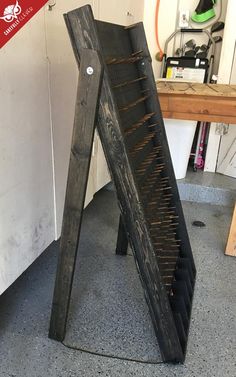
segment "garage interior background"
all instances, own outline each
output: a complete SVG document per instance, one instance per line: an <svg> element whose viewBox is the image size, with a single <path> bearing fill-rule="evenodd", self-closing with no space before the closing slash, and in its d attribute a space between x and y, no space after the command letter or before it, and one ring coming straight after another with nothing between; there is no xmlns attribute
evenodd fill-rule
<svg viewBox="0 0 236 377"><path fill-rule="evenodd" d="M0 294L7 289L26 268L39 256L52 241L60 237L60 233L67 175L78 73L62 14L70 10L90 3L97 19L123 24L130 24L143 20L151 54L154 58L157 51L155 36L155 0L112 0L108 2L103 0L84 1L80 0L57 0L51 11L45 6L1 51L0 90L1 101L0 106L1 116L0 139L1 150L0 165L0 177L1 181L0 196ZM227 18L219 72L220 82L228 83L230 79L229 64L233 64L236 36L234 25L236 5L234 0L223 1L223 12L222 19ZM163 47L165 39L176 29L176 20L180 9L195 9L199 0L166 0L161 2L159 20L160 43ZM86 203L91 200L94 193L110 180L100 143L96 135L94 142L93 154ZM215 134L213 124L210 138L207 171L215 171L217 153L219 148L220 136ZM160 71L160 64L153 59L154 71L157 79ZM168 12L168 22L166 22L166 12Z"/></svg>

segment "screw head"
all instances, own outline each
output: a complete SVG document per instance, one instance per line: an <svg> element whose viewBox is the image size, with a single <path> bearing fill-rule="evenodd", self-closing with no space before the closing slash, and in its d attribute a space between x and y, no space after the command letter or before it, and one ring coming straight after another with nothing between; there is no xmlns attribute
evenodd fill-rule
<svg viewBox="0 0 236 377"><path fill-rule="evenodd" d="M90 66L86 68L88 69L86 71L88 75L92 75L94 71L92 67Z"/></svg>

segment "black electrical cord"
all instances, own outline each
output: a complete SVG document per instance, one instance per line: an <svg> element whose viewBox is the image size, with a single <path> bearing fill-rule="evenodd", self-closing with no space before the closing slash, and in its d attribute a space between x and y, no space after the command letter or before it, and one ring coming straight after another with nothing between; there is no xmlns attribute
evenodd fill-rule
<svg viewBox="0 0 236 377"><path fill-rule="evenodd" d="M101 353L86 349L74 346L69 345L63 342L61 343L67 348L85 353L101 357L119 360L123 361L134 362L142 364L148 364L153 365L164 364L164 362L162 361L152 361L154 360L146 361L142 360L133 358L128 358L122 357L106 354Z"/></svg>

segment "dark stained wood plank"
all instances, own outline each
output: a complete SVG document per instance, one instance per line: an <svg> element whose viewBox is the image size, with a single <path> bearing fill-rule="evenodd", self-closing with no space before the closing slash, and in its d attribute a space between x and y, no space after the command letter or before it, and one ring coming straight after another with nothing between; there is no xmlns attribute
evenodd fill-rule
<svg viewBox="0 0 236 377"><path fill-rule="evenodd" d="M178 333L181 345L185 353L187 342L187 335L185 330L184 327L181 315L179 312L175 311L173 311L174 315L174 319L175 319L176 326Z"/></svg>
<svg viewBox="0 0 236 377"><path fill-rule="evenodd" d="M73 278L79 238L81 224L88 177L95 126L97 118L98 100L101 87L103 68L97 52L93 50L85 49L81 51L81 61L78 88L75 112L75 116L73 132L67 185L60 245L60 250L53 301L49 334L49 337L60 341L64 340L70 298Z"/></svg>
<svg viewBox="0 0 236 377"><path fill-rule="evenodd" d="M148 89L150 94L152 94L146 102L146 108L147 112L154 112L155 114L152 118L155 124L158 124L157 128L159 135L157 139L161 140L162 152L164 156L165 164L164 171L165 175L169 177L169 183L172 188L173 202L176 207L176 212L179 217L179 225L177 229L177 237L182 240L181 247L181 255L188 257L191 261L192 269L195 276L196 272L195 266L193 258L191 247L187 231L177 185L174 172L169 149L159 102L151 63L151 59L145 36L144 28L142 23L138 23L135 27L129 29L130 38L134 50L142 50L144 55L148 57L143 62L138 63L139 71L139 76L147 76L148 78L140 84L144 90Z"/></svg>
<svg viewBox="0 0 236 377"><path fill-rule="evenodd" d="M126 231L129 235L129 239L143 286L156 334L159 341L160 347L165 361L183 361L184 355L178 336L167 293L165 286L163 284L154 248L143 208L140 190L132 167L131 158L124 143L124 133L120 116L112 88L111 87L108 70L105 66L103 83L100 100L98 130L107 160L116 189L119 204ZM72 44L78 64L80 60L81 47L89 47L100 51L104 51L104 45L102 50L99 41L99 34L90 7L87 6L68 13L65 17ZM120 28L113 25L114 29L113 34L113 38L109 41L119 40L118 36ZM141 118L142 114L137 117L137 121ZM129 55L136 50L131 50ZM128 29L124 32L128 33Z"/></svg>
<svg viewBox="0 0 236 377"><path fill-rule="evenodd" d="M117 239L116 252L117 255L127 255L128 247L128 240L127 236L123 223L122 217L120 215L119 222L118 235Z"/></svg>
<svg viewBox="0 0 236 377"><path fill-rule="evenodd" d="M175 281L172 286L172 290L174 295L181 295L184 299L186 307L188 314L189 317L191 313L191 302L190 297L186 283L183 281Z"/></svg>
<svg viewBox="0 0 236 377"><path fill-rule="evenodd" d="M129 240L137 266L164 361L184 362L195 278L195 269L172 165L156 91L149 53L142 24L138 24L128 28L117 25L95 21L88 5L64 15L77 62L79 66L83 48L90 48L101 52L101 63L104 68L104 76L100 99L98 130L117 193L121 214L117 244L117 253L126 255ZM55 298L50 332L55 339L62 339L64 334L76 253L74 248L68 263L69 271L64 267L57 269L62 272L57 281L54 298L59 296L57 288L66 284L60 303L65 315L61 317L57 300ZM60 256L60 263L68 253L66 240ZM81 217L77 225L79 234ZM76 227L72 231L76 239ZM81 139L84 129L77 137ZM58 282L61 278L64 283Z"/></svg>
<svg viewBox="0 0 236 377"><path fill-rule="evenodd" d="M99 35L99 39L100 49L105 60L109 58L118 58L123 56L127 56L131 55L132 51L131 50L131 46L128 34L122 25L116 25L107 22L95 20L96 23L97 35Z"/></svg>

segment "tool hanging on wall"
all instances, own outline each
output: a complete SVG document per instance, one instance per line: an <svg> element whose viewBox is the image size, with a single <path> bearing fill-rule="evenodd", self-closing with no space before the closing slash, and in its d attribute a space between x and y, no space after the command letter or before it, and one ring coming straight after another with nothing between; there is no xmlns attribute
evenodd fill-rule
<svg viewBox="0 0 236 377"><path fill-rule="evenodd" d="M212 37L214 33L219 32L223 30L225 26L225 23L221 21L217 21L219 22L215 22L212 26L210 30L211 35ZM215 41L215 43L219 43L222 42L222 37L220 36L214 36L213 38ZM208 51L210 49L211 45L211 40L209 39L207 47L208 47Z"/></svg>
<svg viewBox="0 0 236 377"><path fill-rule="evenodd" d="M191 20L197 23L203 23L215 17L216 13L214 7L217 3L217 0L200 0L198 5L191 17ZM155 19L155 32L156 40L158 51L155 56L156 60L160 62L163 60L164 52L160 45L159 38L159 31L158 33L160 6L160 0L157 0L156 4ZM218 15L216 20L213 25L212 23L206 25L201 29L208 29L212 26L217 26L221 27L223 23L223 28L218 29L221 30L224 28L224 22L219 21L222 15L222 0L219 0L218 4L218 12L217 10ZM183 45L181 48L176 50L175 55L179 56L184 56L183 49ZM186 55L194 57L193 50ZM202 54L199 58L203 58ZM215 43L218 43L217 39ZM193 25L191 28L194 29ZM215 32L219 30L213 31ZM212 29L211 32L212 34Z"/></svg>
<svg viewBox="0 0 236 377"><path fill-rule="evenodd" d="M195 52L196 44L194 39L190 39L189 41L185 43L184 47L177 49L175 53L184 64L185 68L197 69L196 73L201 67L204 71L207 66L207 77L208 77L207 81L210 82L212 74L214 60L215 46L215 41L211 34L208 30L202 29L180 29L171 34L165 43L164 49L164 53L162 63L160 76L170 78L167 71L167 67L169 63L173 60L170 66L181 67L181 63L176 59L172 57L167 58L168 46L171 41L179 34L190 34L194 33L195 35L199 34L203 34L207 36L208 40L210 40L212 45L212 52L209 58L209 62L202 62L201 65L199 61L195 61ZM185 53L186 48L190 48L193 52L189 55ZM200 48L207 50L207 45L202 45ZM198 56L201 59L205 59L207 55L207 51L204 57L202 58ZM205 72L202 78L200 79L204 81ZM186 59L190 58L193 60L187 61ZM190 77L183 78L190 80ZM193 78L192 74L191 76L192 80ZM187 65L190 63L190 66Z"/></svg>
<svg viewBox="0 0 236 377"><path fill-rule="evenodd" d="M193 48L186 51L185 50L184 56L198 58L202 59L207 58L210 48L212 44L211 40L209 40L208 45L202 44L204 45L198 46L193 46ZM223 39L222 38L221 36L216 36L212 38L215 40L215 44L221 43ZM183 56L183 55L179 54L181 51L181 49L177 49L175 55L179 56Z"/></svg>
<svg viewBox="0 0 236 377"><path fill-rule="evenodd" d="M191 17L192 21L193 21L197 23L202 23L206 22L212 18L216 16L216 14L214 8L215 3L216 5L216 0L200 0L198 5L195 11L192 15Z"/></svg>

